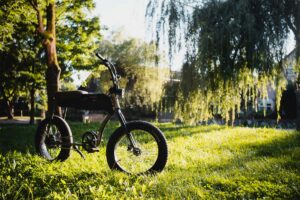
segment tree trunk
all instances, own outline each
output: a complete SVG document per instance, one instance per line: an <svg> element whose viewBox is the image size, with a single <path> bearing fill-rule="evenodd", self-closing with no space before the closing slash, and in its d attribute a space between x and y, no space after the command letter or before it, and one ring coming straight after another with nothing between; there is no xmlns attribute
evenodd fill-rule
<svg viewBox="0 0 300 200"><path fill-rule="evenodd" d="M296 96L296 103L297 107L296 109L297 113L296 126L297 131L300 131L300 75L299 71L300 67L300 30L299 28L296 34L295 32L296 46L296 57L295 55L296 63L296 68L298 72L298 77L296 91L297 89ZM300 29L300 26L299 27Z"/></svg>
<svg viewBox="0 0 300 200"><path fill-rule="evenodd" d="M43 38L43 45L45 49L46 53L46 62L47 66L46 75L46 81L48 101L48 114L53 112L58 115L61 115L61 111L59 107L55 106L54 101L54 97L55 93L59 90L59 82L61 69L60 69L57 58L56 43L56 27L55 23L56 19L55 12L55 1L51 1L47 6L46 14L47 20L46 31L44 28L43 19L43 15L38 5L38 2L33 0L34 1L29 1L35 10L36 10L38 23L37 31Z"/></svg>
<svg viewBox="0 0 300 200"><path fill-rule="evenodd" d="M60 69L57 58L56 45L56 34L55 19L56 21L55 12L55 4L54 2L49 4L47 7L47 27L45 37L44 45L46 50L47 60L47 65L48 67L46 73L47 90L48 100L48 112L55 112L55 114L60 115L61 115L61 111L54 103L54 97L55 93L59 90L59 82L61 69Z"/></svg>
<svg viewBox="0 0 300 200"><path fill-rule="evenodd" d="M14 117L13 112L13 108L12 104L8 99L5 93L4 88L3 86L0 86L0 95L2 92L2 96L5 103L7 115L8 120L9 119L13 119Z"/></svg>
<svg viewBox="0 0 300 200"><path fill-rule="evenodd" d="M7 109L7 118L9 119L13 119L14 118L13 111L13 107L11 103L7 100L5 100Z"/></svg>
<svg viewBox="0 0 300 200"><path fill-rule="evenodd" d="M55 93L59 90L59 85L60 69L56 68L56 66L53 66L49 67L48 65L48 68L46 72L47 91L48 101L48 113L52 113L53 112L58 115L61 116L61 112L60 108L55 105L54 98Z"/></svg>
<svg viewBox="0 0 300 200"><path fill-rule="evenodd" d="M30 122L28 123L33 124L34 124L34 119L35 121L34 115L35 109L34 105L35 101L34 96L35 98L35 86L36 85L32 84L32 87L30 91L30 106L31 104L30 113Z"/></svg>
<svg viewBox="0 0 300 200"><path fill-rule="evenodd" d="M295 55L296 65L296 69L298 73L298 78L296 90L297 90L296 95L297 107L296 109L297 113L296 126L296 130L299 131L300 131L300 72L300 33L300 9L298 3L297 6L297 10L294 14L295 21L293 22L295 23L294 30L293 28L296 44L296 50Z"/></svg>

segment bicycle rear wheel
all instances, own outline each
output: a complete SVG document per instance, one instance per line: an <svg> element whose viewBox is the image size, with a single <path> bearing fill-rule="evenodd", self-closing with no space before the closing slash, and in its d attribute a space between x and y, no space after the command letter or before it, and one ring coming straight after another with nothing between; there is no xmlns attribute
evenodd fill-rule
<svg viewBox="0 0 300 200"><path fill-rule="evenodd" d="M129 140L125 130L121 127L116 130L112 135L108 141L106 154L109 167L112 169L120 170L121 171L132 174L139 174L148 173L159 172L163 170L166 164L168 155L168 150L166 140L162 132L157 128L149 123L141 121L134 121L126 124L127 128L135 142L135 147L132 146Z"/></svg>
<svg viewBox="0 0 300 200"><path fill-rule="evenodd" d="M52 119L48 118L42 121L38 127L35 137L35 144L37 153L48 160L51 161L55 160L62 161L66 160L70 155L71 145L73 141L72 138L72 134L70 129L66 122L61 117L55 116Z"/></svg>

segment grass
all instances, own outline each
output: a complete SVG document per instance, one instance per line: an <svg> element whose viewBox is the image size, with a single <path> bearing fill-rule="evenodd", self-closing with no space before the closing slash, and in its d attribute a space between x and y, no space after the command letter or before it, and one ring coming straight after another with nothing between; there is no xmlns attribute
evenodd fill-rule
<svg viewBox="0 0 300 200"><path fill-rule="evenodd" d="M0 125L0 199L118 199L300 199L300 133L292 130L281 130L262 128L253 129L247 128L231 128L223 126L180 126L172 124L157 124L167 137L169 148L169 159L166 167L163 172L153 176L132 176L110 170L107 165L105 155L105 147L109 135L118 125L113 123L109 126L99 153L86 154L86 160L82 159L77 153L73 152L70 158L65 162L50 163L35 155L33 145L33 138L36 127L28 125ZM97 128L97 124L87 124L72 123L71 127L76 138L80 138L80 134L88 130L93 130Z"/></svg>

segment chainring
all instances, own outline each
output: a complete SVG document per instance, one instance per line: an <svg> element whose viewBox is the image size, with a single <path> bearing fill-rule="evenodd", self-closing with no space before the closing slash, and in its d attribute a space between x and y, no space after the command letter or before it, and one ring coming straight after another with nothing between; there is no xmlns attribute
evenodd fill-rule
<svg viewBox="0 0 300 200"><path fill-rule="evenodd" d="M90 153L94 152L96 150L94 150L97 146L97 135L95 131L87 131L89 132L85 132L82 137L82 145L83 149Z"/></svg>

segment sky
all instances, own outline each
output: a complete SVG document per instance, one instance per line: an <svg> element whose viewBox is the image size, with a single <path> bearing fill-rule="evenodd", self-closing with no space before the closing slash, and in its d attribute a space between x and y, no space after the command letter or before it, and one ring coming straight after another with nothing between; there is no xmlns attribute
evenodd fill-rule
<svg viewBox="0 0 300 200"><path fill-rule="evenodd" d="M117 30L122 30L122 34L125 36L138 38L142 40L149 41L151 38L151 33L147 29L145 18L146 7L149 0L96 0L96 9L93 14L100 17L100 21L101 27L107 26L108 30L102 30L102 33L105 39L109 36L110 31ZM80 83L86 79L90 72L78 72L72 76L76 85L80 85ZM181 63L184 55L176 55L177 60L173 61L172 70L180 70ZM295 43L292 34L290 34L289 41L286 48L287 53L291 51L294 47Z"/></svg>
<svg viewBox="0 0 300 200"><path fill-rule="evenodd" d="M96 15L100 17L100 21L101 25L107 26L111 30L115 30L121 28L125 36L134 37L146 40L147 35L146 32L145 13L148 1L149 0L96 0Z"/></svg>
<svg viewBox="0 0 300 200"><path fill-rule="evenodd" d="M147 6L148 0L96 0L96 9L93 15L100 17L100 21L101 27L105 26L109 30L102 30L101 33L104 37L104 39L109 36L110 31L117 30L121 29L124 36L138 38L142 40L147 40L147 37L150 38L150 36L146 34L145 12ZM86 71L81 71L73 74L72 77L74 79L75 85L79 86L81 83L83 81L89 76L90 72Z"/></svg>

